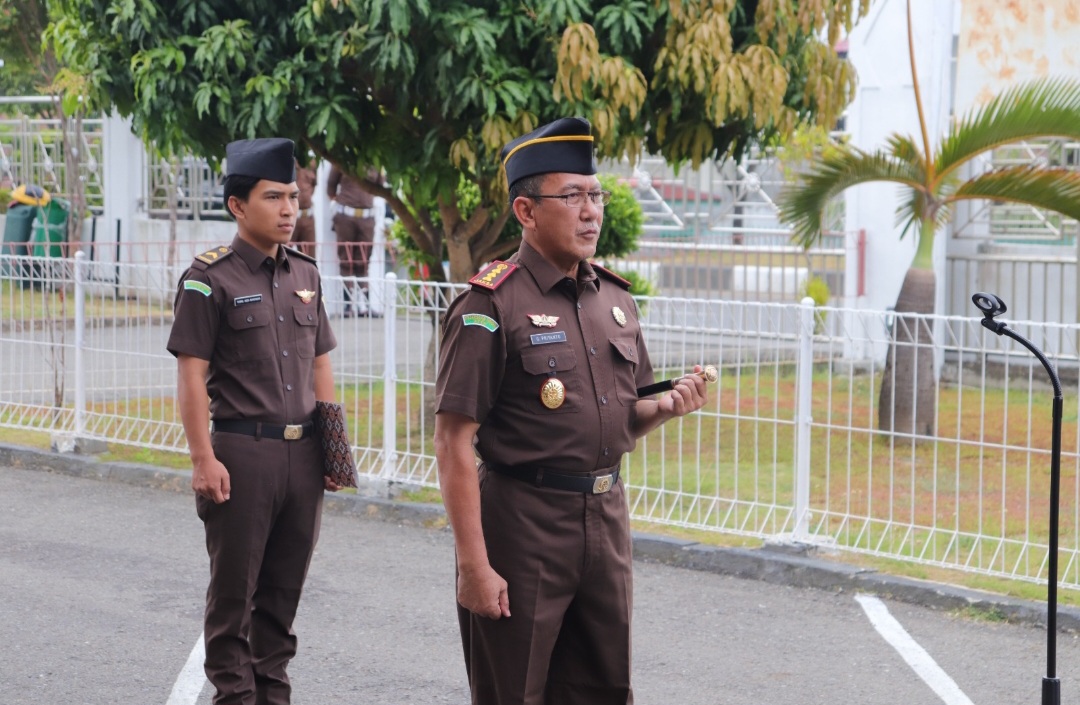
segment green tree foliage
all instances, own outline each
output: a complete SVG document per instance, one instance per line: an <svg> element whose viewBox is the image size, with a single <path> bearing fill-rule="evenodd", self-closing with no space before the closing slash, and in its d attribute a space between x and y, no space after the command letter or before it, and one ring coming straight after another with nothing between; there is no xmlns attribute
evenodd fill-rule
<svg viewBox="0 0 1080 705"><path fill-rule="evenodd" d="M0 96L40 95L47 91L58 69L56 59L52 52L43 50L41 44L42 34L48 22L45 0L0 0L0 57L4 62L4 66L0 71ZM31 107L41 109L41 105Z"/></svg>
<svg viewBox="0 0 1080 705"><path fill-rule="evenodd" d="M719 158L788 132L803 121L831 124L851 96L854 75L829 47L867 6L870 0L610 0L53 0L61 14L50 34L59 55L86 79L91 102L131 115L137 132L163 149L186 148L217 159L231 138L286 134L356 176L373 164L390 176L391 187L366 182L369 192L386 198L417 246L434 259L447 248L454 281L468 279L478 266L517 245L501 236L509 218L497 152L510 139L558 117L581 114L593 122L601 156L639 155L643 149L679 164ZM466 217L456 197L461 177L477 185L481 204Z"/></svg>
<svg viewBox="0 0 1080 705"><path fill-rule="evenodd" d="M950 221L955 205L960 201L985 200L1018 203L1058 212L1080 220L1080 172L1058 166L1014 165L986 171L976 168L968 179L963 170L999 146L1047 137L1080 140L1080 82L1070 79L1045 79L1018 85L953 121L941 141L932 143L924 116L915 68L909 0L908 9L908 38L921 141L909 135L893 134L887 140L887 148L870 152L839 144L822 155L798 180L782 193L779 202L781 217L793 227L796 239L809 248L822 236L822 217L830 201L851 186L872 182L893 182L903 187L897 214L905 226L903 234L915 230L919 239L914 262L905 277L895 309L899 317L893 327L897 338L889 354L879 401L879 424L882 429L931 436L936 405L936 379L933 371L932 334L924 318L902 314L933 314L936 283L932 258L935 233ZM893 384L909 387L893 394Z"/></svg>

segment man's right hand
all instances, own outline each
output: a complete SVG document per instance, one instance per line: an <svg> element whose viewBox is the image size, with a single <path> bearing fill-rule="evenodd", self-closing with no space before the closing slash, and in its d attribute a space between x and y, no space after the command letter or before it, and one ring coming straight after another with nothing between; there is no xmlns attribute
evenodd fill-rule
<svg viewBox="0 0 1080 705"><path fill-rule="evenodd" d="M207 498L219 505L230 498L231 487L229 474L225 466L214 457L193 464L192 487L197 494Z"/></svg>
<svg viewBox="0 0 1080 705"><path fill-rule="evenodd" d="M459 604L474 614L492 619L510 616L507 582L488 565L478 569L459 570L457 582L457 595Z"/></svg>

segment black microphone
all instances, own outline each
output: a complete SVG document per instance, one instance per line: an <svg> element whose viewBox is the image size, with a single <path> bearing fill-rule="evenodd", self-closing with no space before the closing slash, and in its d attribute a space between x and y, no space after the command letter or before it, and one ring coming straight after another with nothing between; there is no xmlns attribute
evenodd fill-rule
<svg viewBox="0 0 1080 705"><path fill-rule="evenodd" d="M675 385L682 377L659 382L639 388L637 390L637 396L641 398L649 396L674 389ZM701 372L693 373L703 378L708 382L717 382L719 374L716 367L708 364Z"/></svg>

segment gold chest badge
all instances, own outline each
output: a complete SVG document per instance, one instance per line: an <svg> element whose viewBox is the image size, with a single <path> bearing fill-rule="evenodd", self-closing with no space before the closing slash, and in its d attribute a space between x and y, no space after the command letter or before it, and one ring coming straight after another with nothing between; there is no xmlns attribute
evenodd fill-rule
<svg viewBox="0 0 1080 705"><path fill-rule="evenodd" d="M311 302L316 292L304 289L293 292L301 299L304 304L307 304Z"/></svg>
<svg viewBox="0 0 1080 705"><path fill-rule="evenodd" d="M612 314L614 319L620 327L625 327L627 323L627 319L625 313L618 306L612 307Z"/></svg>
<svg viewBox="0 0 1080 705"><path fill-rule="evenodd" d="M563 383L556 378L552 377L545 381L541 388L540 393L541 400L544 406L549 409L556 409L562 406L565 400L565 388Z"/></svg>
<svg viewBox="0 0 1080 705"><path fill-rule="evenodd" d="M557 316L552 316L544 314L527 314L531 320L532 324L537 327L548 328L554 328L560 318Z"/></svg>

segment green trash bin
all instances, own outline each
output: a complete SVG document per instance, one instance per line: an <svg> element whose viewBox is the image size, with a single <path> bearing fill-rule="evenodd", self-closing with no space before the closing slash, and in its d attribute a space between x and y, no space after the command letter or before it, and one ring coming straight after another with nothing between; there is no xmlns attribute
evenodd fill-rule
<svg viewBox="0 0 1080 705"><path fill-rule="evenodd" d="M25 260L15 260L14 257L26 257L29 253L29 244L32 234L32 225L37 212L37 208L29 205L18 204L8 209L5 221L3 241L3 248L0 254L4 255L1 275L6 278L18 276L21 271L28 266Z"/></svg>
<svg viewBox="0 0 1080 705"><path fill-rule="evenodd" d="M32 254L36 257L64 257L64 244L67 237L67 221L71 205L65 199L53 198L48 204L34 209L38 213L34 221Z"/></svg>

